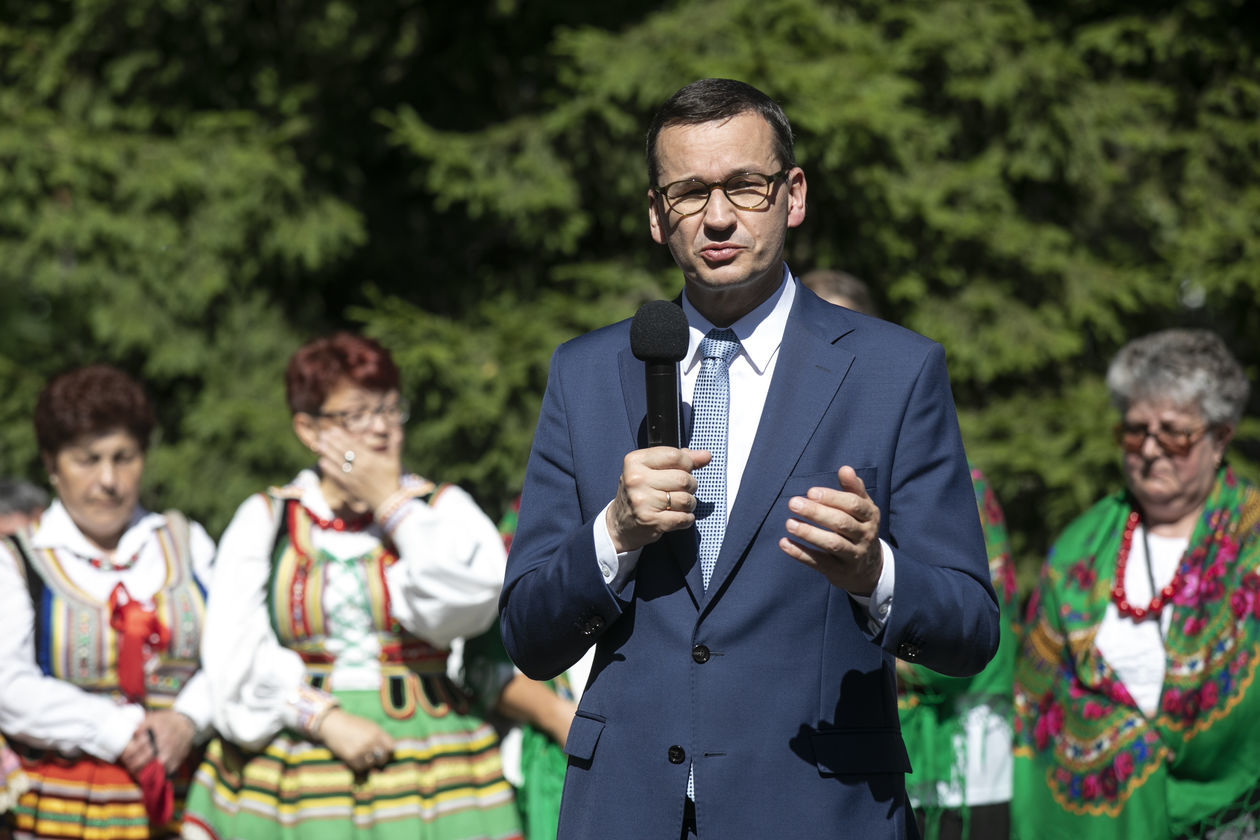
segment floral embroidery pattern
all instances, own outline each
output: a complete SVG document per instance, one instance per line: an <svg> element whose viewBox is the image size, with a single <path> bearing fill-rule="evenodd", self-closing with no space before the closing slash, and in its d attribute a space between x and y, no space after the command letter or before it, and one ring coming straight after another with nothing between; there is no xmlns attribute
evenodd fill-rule
<svg viewBox="0 0 1260 840"><path fill-rule="evenodd" d="M1260 504L1258 496L1224 469L1189 542L1190 547L1181 562L1181 584L1172 596L1171 621L1165 639L1167 666L1163 691L1154 717L1148 720L1092 642L1106 609L1122 529L1132 504L1122 493L1103 500L1069 527L1052 550L1028 612L1026 633L1016 671L1016 761L1030 761L1043 790L1062 811L1075 815L1117 817L1153 774L1164 773L1175 779L1179 766L1212 760L1208 752L1241 740L1256 746L1251 716L1241 707L1255 678L1260 646L1260 533L1239 531L1243 508Z"/></svg>

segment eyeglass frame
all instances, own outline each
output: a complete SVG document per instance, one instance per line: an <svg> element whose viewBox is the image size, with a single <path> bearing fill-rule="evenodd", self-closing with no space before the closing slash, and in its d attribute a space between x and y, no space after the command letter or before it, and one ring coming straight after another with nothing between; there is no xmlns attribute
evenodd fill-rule
<svg viewBox="0 0 1260 840"><path fill-rule="evenodd" d="M1116 442L1124 452L1132 454L1140 452L1147 439L1153 437L1160 448L1169 455L1175 457L1182 457L1188 454L1208 433L1216 428L1213 424L1207 424L1192 430L1171 428L1162 424L1153 432L1148 425L1121 421L1112 428ZM1125 443L1125 437L1137 435L1140 428L1142 435L1135 447ZM1169 439L1174 435L1178 439L1170 444Z"/></svg>
<svg viewBox="0 0 1260 840"><path fill-rule="evenodd" d="M364 407L359 409L327 412L322 411L311 413L313 417L332 420L348 433L355 434L361 433L370 428L375 418L380 416L388 425L403 426L410 418L410 401L401 397L391 405L384 402L373 408ZM365 420L361 427L351 428L349 417L353 415L363 415ZM397 415L391 418L390 414Z"/></svg>
<svg viewBox="0 0 1260 840"><path fill-rule="evenodd" d="M749 211L759 211L769 204L775 183L792 171L792 166L769 175L753 171L735 173L720 181L706 182L696 178L682 179L662 185L650 187L665 203L668 211L676 213L681 218L686 218L703 212L707 207L715 188L720 188L731 205L737 209ZM761 201L755 207L745 207L733 200L725 186L734 179L750 175L767 178L766 191L761 197ZM685 196L671 201L665 192L672 186L686 183L693 183L704 187L706 196L703 204L696 210L686 213L675 210L676 202L684 200Z"/></svg>

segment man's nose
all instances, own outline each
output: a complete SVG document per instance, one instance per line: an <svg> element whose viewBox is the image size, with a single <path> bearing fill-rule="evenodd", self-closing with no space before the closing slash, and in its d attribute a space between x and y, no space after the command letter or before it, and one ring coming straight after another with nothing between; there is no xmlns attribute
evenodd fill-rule
<svg viewBox="0 0 1260 840"><path fill-rule="evenodd" d="M735 224L735 208L723 189L718 185L711 189L709 199L703 211L703 217L705 226L716 229L728 229Z"/></svg>

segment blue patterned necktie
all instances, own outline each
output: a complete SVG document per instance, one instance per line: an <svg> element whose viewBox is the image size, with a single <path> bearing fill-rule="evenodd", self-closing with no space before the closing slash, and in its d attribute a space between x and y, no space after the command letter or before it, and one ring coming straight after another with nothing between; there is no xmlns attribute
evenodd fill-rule
<svg viewBox="0 0 1260 840"><path fill-rule="evenodd" d="M689 448L708 450L712 456L710 463L695 472L697 483L696 525L699 532L699 556L704 586L708 586L722 543L727 516L727 486L726 465L729 404L729 364L739 351L740 343L731 329L713 329L701 342L700 349L703 358L693 394L693 422Z"/></svg>

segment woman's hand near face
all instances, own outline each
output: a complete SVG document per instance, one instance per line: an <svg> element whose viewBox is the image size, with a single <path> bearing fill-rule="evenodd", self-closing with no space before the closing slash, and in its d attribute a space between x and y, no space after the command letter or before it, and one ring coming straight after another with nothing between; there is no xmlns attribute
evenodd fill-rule
<svg viewBox="0 0 1260 840"><path fill-rule="evenodd" d="M316 445L322 475L341 489L346 496L366 503L374 510L401 486L400 446L391 437L384 448L372 445L374 438L370 432L355 437L339 427L331 426L322 431ZM352 461L346 459L347 453L353 453ZM348 463L350 470L344 469Z"/></svg>

